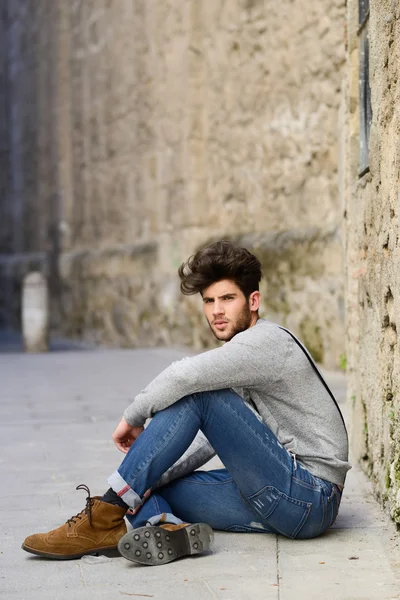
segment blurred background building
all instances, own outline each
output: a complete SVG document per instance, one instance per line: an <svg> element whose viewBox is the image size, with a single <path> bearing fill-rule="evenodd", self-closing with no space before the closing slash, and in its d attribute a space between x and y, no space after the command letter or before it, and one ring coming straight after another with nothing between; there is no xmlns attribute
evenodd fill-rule
<svg viewBox="0 0 400 600"><path fill-rule="evenodd" d="M292 328L306 341L317 360L336 367L345 347L341 224L343 211L338 191L338 112L345 59L344 41L344 0L303 2L282 2L251 0L113 0L36 1L2 0L1 36L2 108L0 264L1 272L1 322L18 325L21 274L33 268L47 269L51 282L53 328L66 335L114 345L193 344L200 349L212 342L201 317L199 299L180 299L176 268L204 242L229 237L255 251L262 260L265 272L263 314Z"/></svg>
<svg viewBox="0 0 400 600"><path fill-rule="evenodd" d="M57 334L115 346L186 344L202 349L212 343L198 299L180 297L177 266L204 243L223 238L243 244L258 255L264 265L263 315L287 326L301 337L317 360L329 368L347 363L351 405L353 453L375 481L377 493L400 523L400 426L398 326L399 320L399 156L400 148L399 89L400 7L396 0L166 0L0 0L0 327L19 328L21 280L26 273L38 269L48 276L51 293L52 330Z"/></svg>

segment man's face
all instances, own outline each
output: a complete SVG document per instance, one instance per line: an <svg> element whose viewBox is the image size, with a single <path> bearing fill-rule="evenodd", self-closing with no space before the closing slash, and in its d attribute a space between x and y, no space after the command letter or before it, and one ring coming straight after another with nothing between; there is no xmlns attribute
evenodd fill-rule
<svg viewBox="0 0 400 600"><path fill-rule="evenodd" d="M229 341L236 334L247 329L255 324L258 318L257 310L258 311L260 295L258 291L252 293L247 300L243 293L237 285L232 280L222 280L212 284L202 292L204 312L209 325L216 338L222 341Z"/></svg>

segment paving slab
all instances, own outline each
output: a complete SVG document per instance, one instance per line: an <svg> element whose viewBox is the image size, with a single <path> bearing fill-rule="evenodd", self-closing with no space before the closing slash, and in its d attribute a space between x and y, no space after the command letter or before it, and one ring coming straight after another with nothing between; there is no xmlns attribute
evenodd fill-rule
<svg viewBox="0 0 400 600"><path fill-rule="evenodd" d="M64 344L54 345L55 351L40 355L24 355L14 343L11 352L0 352L0 477L3 485L0 500L1 537L0 558L0 597L6 600L68 600L154 598L162 600L205 599L244 600L250 599L292 600L322 598L346 600L382 600L400 598L400 555L398 534L373 499L370 485L356 467L350 471L338 520L330 531L315 540L290 540L270 534L241 534L216 532L213 552L155 568L136 565L116 555L83 558L76 561L52 561L26 554L20 547L26 535L54 528L82 509L86 494L74 490L79 483L87 483L93 495L101 494L107 487L106 478L120 462L121 456L112 443L111 435L123 411L133 398L151 379L171 362L191 353L186 349L101 350ZM342 373L327 373L328 380L344 408L345 380ZM210 466L217 466L218 460L214 459Z"/></svg>

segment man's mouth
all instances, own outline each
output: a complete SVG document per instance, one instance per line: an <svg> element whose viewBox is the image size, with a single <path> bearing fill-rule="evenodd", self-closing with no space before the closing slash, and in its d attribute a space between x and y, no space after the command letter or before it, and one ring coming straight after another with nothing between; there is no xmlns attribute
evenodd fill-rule
<svg viewBox="0 0 400 600"><path fill-rule="evenodd" d="M229 321L218 320L213 322L214 326L219 327L221 327L227 324L228 322Z"/></svg>

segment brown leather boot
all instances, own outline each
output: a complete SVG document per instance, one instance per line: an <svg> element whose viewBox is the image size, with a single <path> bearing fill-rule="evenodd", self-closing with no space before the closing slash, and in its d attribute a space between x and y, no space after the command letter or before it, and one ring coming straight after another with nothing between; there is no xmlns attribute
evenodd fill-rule
<svg viewBox="0 0 400 600"><path fill-rule="evenodd" d="M164 564L185 556L193 555L208 550L213 539L214 535L212 528L205 523L187 524L174 524L166 523L159 526L146 526L132 530L122 537L118 544L118 549L122 556L131 561L154 566Z"/></svg>
<svg viewBox="0 0 400 600"><path fill-rule="evenodd" d="M85 509L70 519L60 527L45 534L35 534L27 537L22 546L25 551L53 559L72 559L79 558L86 554L92 554L106 550L116 549L119 540L127 531L124 519L125 509L102 501L97 497L90 497L90 492L86 485L79 485L76 489L84 489L88 493Z"/></svg>

